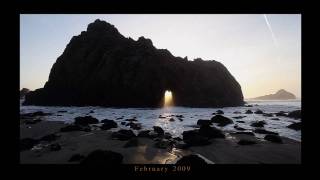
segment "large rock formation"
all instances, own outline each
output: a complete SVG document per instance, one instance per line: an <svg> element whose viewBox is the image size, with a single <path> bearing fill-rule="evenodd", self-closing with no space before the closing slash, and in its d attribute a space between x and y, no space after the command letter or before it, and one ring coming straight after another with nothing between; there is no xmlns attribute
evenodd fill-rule
<svg viewBox="0 0 320 180"><path fill-rule="evenodd" d="M151 40L141 37L136 41L130 38L126 38L120 34L114 26L104 21L98 20L88 25L87 31L82 31L80 35L73 37L61 56L56 61L51 70L49 78L44 87L36 90L30 93L26 96L25 105L72 105L79 106L92 105L126 107L158 107L163 105L163 97L166 90L171 90L173 95L174 104L178 106L209 107L238 106L243 104L243 97L240 85L222 64L213 60L209 61L205 61L199 58L189 62L187 58L175 57L168 50L155 48Z"/></svg>
<svg viewBox="0 0 320 180"><path fill-rule="evenodd" d="M30 90L26 88L22 88L20 91L20 99L24 98L26 94L30 92Z"/></svg>
<svg viewBox="0 0 320 180"><path fill-rule="evenodd" d="M252 99L259 100L281 100L296 99L296 96L293 94L283 89L282 89L278 91L274 94L271 94L258 97Z"/></svg>

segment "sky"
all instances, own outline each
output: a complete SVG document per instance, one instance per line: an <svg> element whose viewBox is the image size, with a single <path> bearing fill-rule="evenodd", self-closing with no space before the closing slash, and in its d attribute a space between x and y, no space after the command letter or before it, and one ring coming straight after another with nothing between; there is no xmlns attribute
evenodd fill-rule
<svg viewBox="0 0 320 180"><path fill-rule="evenodd" d="M56 60L62 53L73 36L79 35L81 31L85 31L88 24L99 18L115 25L119 32L126 37L130 37L136 40L141 36L151 39L156 48L167 49L175 56L186 57L190 60L200 57L205 60L215 60L221 62L237 80L241 86L244 98L249 98L274 93L280 89L284 89L295 94L297 97L301 97L301 14L295 14L197 14L174 15L166 14L82 14L20 14L20 88L27 88L32 90L43 87L48 78L52 66Z"/></svg>

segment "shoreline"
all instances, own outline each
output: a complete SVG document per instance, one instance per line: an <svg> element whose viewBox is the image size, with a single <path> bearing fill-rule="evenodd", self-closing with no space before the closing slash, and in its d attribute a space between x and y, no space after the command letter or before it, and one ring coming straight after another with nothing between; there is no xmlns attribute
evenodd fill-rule
<svg viewBox="0 0 320 180"><path fill-rule="evenodd" d="M293 164L301 164L301 142L282 137L283 144L279 144L263 140L256 137L242 134L228 134L225 139L210 139L211 144L204 146L192 146L188 148L160 148L155 146L157 140L145 137L136 137L136 142L133 146L124 147L130 140L116 140L111 138L112 131L108 130L104 130L94 129L89 132L82 131L60 132L60 128L65 127L66 123L55 121L42 121L35 124L28 124L20 123L20 139L29 138L37 139L50 134L54 134L59 137L51 142L42 142L29 150L20 151L20 164L78 164L78 161L73 162L69 162L70 158L75 154L79 154L86 156L91 152L97 149L113 151L119 153L123 156L123 164L173 164L182 157L192 154L198 154L215 164ZM241 145L237 144L239 139L254 139L258 144L246 145ZM49 150L50 144L59 144L62 148L56 151Z"/></svg>

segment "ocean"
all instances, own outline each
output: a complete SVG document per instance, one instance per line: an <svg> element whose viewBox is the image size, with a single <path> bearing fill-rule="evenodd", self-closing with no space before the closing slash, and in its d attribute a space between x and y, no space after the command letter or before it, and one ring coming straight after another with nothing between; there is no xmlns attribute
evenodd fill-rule
<svg viewBox="0 0 320 180"><path fill-rule="evenodd" d="M300 122L300 119L297 120L292 118L282 117L276 117L281 120L271 120L272 117L266 117L259 114L244 114L246 110L251 109L253 112L259 109L266 113L275 113L281 111L288 112L301 109L301 100L273 101L253 101L247 100L248 105L252 105L252 107L235 107L213 108L200 108L178 107L154 108L111 108L91 106L83 107L40 106L26 106L20 105L20 114L42 111L46 113L52 113L52 115L45 116L42 120L53 121L62 121L67 124L73 122L75 117L89 115L100 120L109 119L116 121L120 127L112 129L111 130L116 132L119 128L128 129L130 128L119 123L126 119L135 117L142 126L142 130L148 129L152 129L153 126L159 126L163 128L165 132L169 132L174 137L181 137L183 131L193 129L199 119L210 119L217 110L221 110L225 113L222 115L233 119L234 124L230 124L224 127L217 127L228 132L235 132L239 130L234 129L234 125L237 125L249 131L255 129L249 125L255 121L263 120L266 122L265 129L278 133L282 136L299 141L301 141L301 131L298 131L287 128L287 126L295 122ZM182 115L183 117L181 122L175 115ZM241 119L235 119L234 116L247 116ZM255 134L259 138L265 136L260 134ZM241 112L241 114L234 114L235 110ZM169 121L170 118L174 118L176 121ZM244 121L244 123L239 123L236 121ZM165 118L159 118L159 116L165 116ZM93 110L93 114L89 112ZM65 112L58 112L60 111L67 111Z"/></svg>

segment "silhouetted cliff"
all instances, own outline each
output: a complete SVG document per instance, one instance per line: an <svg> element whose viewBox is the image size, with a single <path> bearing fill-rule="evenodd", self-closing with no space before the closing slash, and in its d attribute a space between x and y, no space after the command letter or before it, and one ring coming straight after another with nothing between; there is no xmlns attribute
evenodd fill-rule
<svg viewBox="0 0 320 180"><path fill-rule="evenodd" d="M167 49L158 49L154 47L151 40L141 37L136 41L130 38L126 38L120 34L114 26L104 21L97 20L93 23L89 24L86 31L81 32L81 34L73 37L62 54L56 61L51 70L49 78L44 87L31 92L26 96L25 105L72 105L79 106L92 105L126 107L157 107L162 105L165 90L172 90L175 105L180 106L207 107L236 106L243 105L243 97L240 85L222 64L214 60L208 61L204 61L199 58L189 62L187 58L175 57Z"/></svg>

